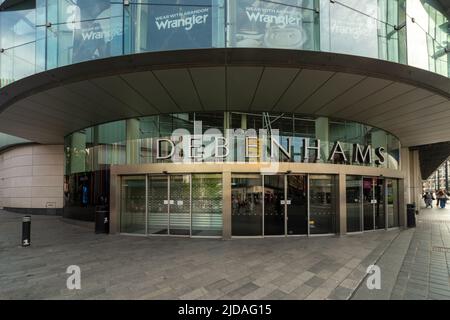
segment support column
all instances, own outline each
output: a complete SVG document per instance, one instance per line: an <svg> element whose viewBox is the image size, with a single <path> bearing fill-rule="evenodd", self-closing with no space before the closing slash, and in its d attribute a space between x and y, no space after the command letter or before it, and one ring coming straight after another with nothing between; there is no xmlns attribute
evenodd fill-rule
<svg viewBox="0 0 450 320"><path fill-rule="evenodd" d="M447 161L445 161L445 187L448 192L449 186L449 181L448 170L448 166L449 162Z"/></svg>
<svg viewBox="0 0 450 320"><path fill-rule="evenodd" d="M242 114L241 117L241 129L246 130L247 128L247 114Z"/></svg>
<svg viewBox="0 0 450 320"><path fill-rule="evenodd" d="M338 177L338 197L337 195L338 203L338 223L339 221L338 228L338 234L342 236L346 234L347 232L347 211L346 188L346 175L341 173Z"/></svg>
<svg viewBox="0 0 450 320"><path fill-rule="evenodd" d="M419 210L422 205L422 179L420 169L419 154L419 150L412 150L410 160L411 158L410 165L411 187L411 202L416 202L416 210Z"/></svg>
<svg viewBox="0 0 450 320"><path fill-rule="evenodd" d="M439 167L436 171L436 188L434 189L439 190L441 187L441 182L439 180Z"/></svg>
<svg viewBox="0 0 450 320"><path fill-rule="evenodd" d="M328 118L324 117L320 117L315 120L315 131L316 139L319 139L321 142L321 157L322 161L327 162L328 158L329 146L329 122Z"/></svg>
<svg viewBox="0 0 450 320"><path fill-rule="evenodd" d="M119 219L120 211L120 196L121 180L120 176L111 173L110 182L110 234L114 234L120 232L120 223Z"/></svg>
<svg viewBox="0 0 450 320"><path fill-rule="evenodd" d="M231 172L223 172L222 179L223 179L222 183L223 187L223 205L222 203L223 210L222 214L223 222L223 240L227 240L231 239L232 233L232 212L231 189Z"/></svg>
<svg viewBox="0 0 450 320"><path fill-rule="evenodd" d="M133 118L135 119L130 119L126 120L126 158L127 164L139 164L140 156L140 120Z"/></svg>
<svg viewBox="0 0 450 320"><path fill-rule="evenodd" d="M407 211L406 210L406 205L411 202L411 177L410 168L411 162L410 158L411 154L409 148L401 148L401 170L404 175L404 179L401 180L399 184L399 225L402 227L406 227L407 223L406 216Z"/></svg>

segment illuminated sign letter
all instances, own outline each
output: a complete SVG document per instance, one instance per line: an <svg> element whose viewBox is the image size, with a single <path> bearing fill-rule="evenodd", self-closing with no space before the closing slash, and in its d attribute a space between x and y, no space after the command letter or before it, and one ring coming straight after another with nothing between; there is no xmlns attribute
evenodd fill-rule
<svg viewBox="0 0 450 320"><path fill-rule="evenodd" d="M196 146L195 143L196 141L200 141L201 143L201 139L191 138L190 137L189 150L189 158L193 159L196 158L202 158L203 154L203 152L202 151L197 154L197 149L200 149L204 147L202 146Z"/></svg>
<svg viewBox="0 0 450 320"><path fill-rule="evenodd" d="M314 150L316 151L316 155L314 159L314 162L320 160L321 160L320 147L320 141L319 139L315 140L315 146L313 147L310 146L310 140L309 138L305 138L304 140L303 138L303 161L309 160L309 150Z"/></svg>
<svg viewBox="0 0 450 320"><path fill-rule="evenodd" d="M375 160L375 162L376 165L380 165L385 163L385 156L384 151L385 153L385 148L381 147L379 147L375 149L375 154L377 157L379 159Z"/></svg>
<svg viewBox="0 0 450 320"><path fill-rule="evenodd" d="M333 161L335 157L336 154L342 155L343 161L346 162L347 162L347 158L343 149L339 141L336 141L332 149L331 153L328 159L328 161Z"/></svg>
<svg viewBox="0 0 450 320"><path fill-rule="evenodd" d="M372 158L371 145L366 146L362 152L361 147L359 144L354 144L353 147L353 156L352 161L353 163L357 163L364 164L364 163L368 164L372 163Z"/></svg>
<svg viewBox="0 0 450 320"><path fill-rule="evenodd" d="M173 142L169 139L157 139L157 160L163 160L172 158L172 157L174 154L175 150L175 146ZM161 148L163 142L164 142L170 146L170 152L166 155L162 155L161 152L162 151Z"/></svg>
<svg viewBox="0 0 450 320"><path fill-rule="evenodd" d="M224 158L228 157L230 151L228 145L228 141L226 138L222 137L216 137L216 141L215 156L217 158ZM220 155L219 152L220 149L226 152Z"/></svg>
<svg viewBox="0 0 450 320"><path fill-rule="evenodd" d="M282 146L281 145L275 138L271 138L271 158L275 158L275 150L276 146L290 161L291 157L291 138L288 138L287 141L288 141L287 150Z"/></svg>

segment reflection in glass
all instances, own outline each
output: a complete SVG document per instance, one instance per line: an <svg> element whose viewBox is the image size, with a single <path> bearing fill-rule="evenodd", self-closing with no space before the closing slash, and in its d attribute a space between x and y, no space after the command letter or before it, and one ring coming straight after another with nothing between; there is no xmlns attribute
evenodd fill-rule
<svg viewBox="0 0 450 320"><path fill-rule="evenodd" d="M314 1L294 0L275 1L243 0L228 0L229 8L230 41L229 46L233 47L274 48L313 50L319 50L319 15L316 11L314 5Z"/></svg>
<svg viewBox="0 0 450 320"><path fill-rule="evenodd" d="M361 177L353 176L346 176L346 192L347 214L347 232L358 232L362 231L362 181Z"/></svg>
<svg viewBox="0 0 450 320"><path fill-rule="evenodd" d="M253 162L266 160L270 157L269 150L260 153L261 159L245 158L245 131L254 131L258 134L260 129L271 130L279 130L280 135L279 142L283 148L288 149L288 141L291 141L291 160L280 151L279 162L307 162L313 159L316 152L310 151L310 160L302 157L304 140L308 138L311 147L315 146L315 138L321 139L322 159L316 162L327 162L329 152L333 146L332 142L339 141L347 157L346 164L370 166L376 166L375 162L369 163L352 163L353 144L358 143L362 147L369 145L386 147L384 167L398 168L400 153L400 143L396 137L378 129L362 124L346 121L337 121L321 117L322 126L316 128L318 118L286 113L200 112L186 113L166 114L135 118L108 123L84 129L67 136L65 140L66 162L66 174L95 171L105 169L112 164L139 164L169 162L180 162L187 153L176 152L171 159L158 160L156 156L157 138L169 138L175 130L182 129L194 134L194 121L201 121L203 130L217 129L220 134L224 134L224 124L227 117L231 118L227 127L241 133L228 137L230 149L229 156L223 161L230 162ZM204 146L213 146L214 140L211 135L205 135ZM214 162L218 160L215 156L206 156L198 161L209 162ZM161 146L162 154L169 154L170 145L166 143ZM334 163L344 163L343 159L335 158ZM181 146L179 140L176 141L177 149ZM267 138L267 145L271 143Z"/></svg>
<svg viewBox="0 0 450 320"><path fill-rule="evenodd" d="M309 223L310 229L310 234L327 234L336 233L336 208L337 204L336 193L337 192L336 177L329 175L311 175L309 180L310 191L310 219Z"/></svg>
<svg viewBox="0 0 450 320"><path fill-rule="evenodd" d="M221 1L215 0L167 0L163 2L144 0L139 3L131 3L130 6L125 7L125 52L130 53L134 53L183 49L207 48L216 47L223 47L224 29L225 23L223 5L219 6Z"/></svg>
<svg viewBox="0 0 450 320"><path fill-rule="evenodd" d="M262 183L262 177L259 175L232 175L232 236L262 236L262 208L263 204Z"/></svg>
<svg viewBox="0 0 450 320"><path fill-rule="evenodd" d="M388 179L386 180L387 188L387 198L388 220L388 226L389 228L398 227L399 225L399 209L398 186L398 180L396 179Z"/></svg>
<svg viewBox="0 0 450 320"><path fill-rule="evenodd" d="M122 46L123 26L123 5L111 3L110 0L80 0L76 2L63 0L56 0L48 3L47 10L47 21L52 23L47 29L47 44L46 48L47 62L47 69L54 68L70 64L113 56L123 54Z"/></svg>
<svg viewBox="0 0 450 320"><path fill-rule="evenodd" d="M384 179L375 179L376 182L374 191L375 193L376 204L374 205L375 209L375 228L378 229L382 229L386 228L386 223L385 200L385 190Z"/></svg>
<svg viewBox="0 0 450 320"><path fill-rule="evenodd" d="M139 234L145 234L145 224L146 214L145 205L146 199L146 185L145 176L138 176L134 177L122 177L121 204L120 229L122 233Z"/></svg>
<svg viewBox="0 0 450 320"><path fill-rule="evenodd" d="M167 176L152 176L154 175L148 177L148 222L148 234L168 234L168 226L169 222L168 211L168 181Z"/></svg>
<svg viewBox="0 0 450 320"><path fill-rule="evenodd" d="M308 232L308 218L307 175L287 175L287 200L290 201L287 205L287 235L306 235Z"/></svg>
<svg viewBox="0 0 450 320"><path fill-rule="evenodd" d="M264 176L264 235L285 235L285 207L284 200L285 198L284 175L278 175L270 176L266 175L268 176Z"/></svg>
<svg viewBox="0 0 450 320"><path fill-rule="evenodd" d="M374 182L375 178L363 178L363 199L364 229L366 231L374 229L374 212L373 201L375 200L374 195Z"/></svg>
<svg viewBox="0 0 450 320"><path fill-rule="evenodd" d="M386 227L385 199L384 183L384 179L374 178L363 178L363 194L364 200L363 204L364 214L364 230L383 229Z"/></svg>
<svg viewBox="0 0 450 320"><path fill-rule="evenodd" d="M222 211L223 207L222 190L222 178L221 174L194 174L192 177L192 236L222 236Z"/></svg>

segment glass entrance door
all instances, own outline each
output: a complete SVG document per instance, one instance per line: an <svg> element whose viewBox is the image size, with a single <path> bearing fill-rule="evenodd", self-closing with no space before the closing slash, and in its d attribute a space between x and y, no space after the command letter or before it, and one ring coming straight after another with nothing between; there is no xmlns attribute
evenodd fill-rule
<svg viewBox="0 0 450 320"><path fill-rule="evenodd" d="M190 206L190 175L170 175L169 192L169 235L189 236L190 234L191 219Z"/></svg>
<svg viewBox="0 0 450 320"><path fill-rule="evenodd" d="M268 236L285 235L285 175L266 175L264 178L264 235Z"/></svg>
<svg viewBox="0 0 450 320"><path fill-rule="evenodd" d="M375 196L374 210L375 214L375 229L385 229L386 227L386 221L385 198L385 180L383 179L379 178L375 179L375 186L374 190Z"/></svg>
<svg viewBox="0 0 450 320"><path fill-rule="evenodd" d="M309 222L310 234L331 234L336 233L336 209L337 203L336 194L337 192L336 177L329 175L311 175L309 178L309 201L310 199L309 208L310 213L309 218Z"/></svg>
<svg viewBox="0 0 450 320"><path fill-rule="evenodd" d="M364 225L364 230L382 229L386 228L385 195L385 188L384 179L373 177L375 178L363 178L363 195Z"/></svg>
<svg viewBox="0 0 450 320"><path fill-rule="evenodd" d="M168 213L169 198L168 195L168 176L158 176L152 175L148 177L148 188L147 192L148 204L148 213L147 226L148 234L159 235L167 235L168 233L169 220Z"/></svg>
<svg viewBox="0 0 450 320"><path fill-rule="evenodd" d="M287 202L286 200L287 208L287 235L308 235L308 196L307 175L287 175Z"/></svg>
<svg viewBox="0 0 450 320"><path fill-rule="evenodd" d="M145 210L146 202L146 197L145 193L146 187L146 183L145 176L132 176L128 177L123 177L121 184L122 189L121 192L121 206L120 229L122 233L137 234L145 234L146 208Z"/></svg>
<svg viewBox="0 0 450 320"><path fill-rule="evenodd" d="M363 178L363 210L364 230L366 231L374 229L374 210L373 206L374 196L374 178Z"/></svg>
<svg viewBox="0 0 450 320"><path fill-rule="evenodd" d="M396 179L388 179L386 180L387 192L388 224L388 228L398 227L399 225L399 213L398 190L398 180Z"/></svg>
<svg viewBox="0 0 450 320"><path fill-rule="evenodd" d="M263 212L262 195L262 179L261 175L242 175L232 175L232 192L231 196L232 206L232 236L262 236L262 216Z"/></svg>
<svg viewBox="0 0 450 320"><path fill-rule="evenodd" d="M181 175L161 176L149 175L148 180L148 233L156 235L173 235L190 236L191 217L190 210L190 175Z"/></svg>

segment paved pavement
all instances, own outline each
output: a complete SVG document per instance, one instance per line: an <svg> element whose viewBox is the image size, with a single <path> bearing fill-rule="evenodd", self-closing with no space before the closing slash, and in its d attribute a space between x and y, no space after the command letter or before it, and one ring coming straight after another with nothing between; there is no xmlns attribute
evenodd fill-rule
<svg viewBox="0 0 450 320"><path fill-rule="evenodd" d="M418 221L416 229L404 260L393 291L390 299L397 299L420 300L427 299L450 300L450 209L434 209L423 209L417 218Z"/></svg>
<svg viewBox="0 0 450 320"><path fill-rule="evenodd" d="M21 225L21 215L0 211L0 299L254 299L450 299L450 209L423 209L418 217L417 228L403 231L382 231L341 237L243 239L228 241L208 239L192 239L159 237L148 238L113 235L96 235L88 228L63 222L60 217L32 216L32 246L27 248L20 247ZM78 265L81 269L81 290L69 291L66 286L67 277L66 270L69 265ZM381 290L368 290L366 268L374 263L381 269Z"/></svg>
<svg viewBox="0 0 450 320"><path fill-rule="evenodd" d="M390 245L376 263L381 269L381 290L368 290L366 286L360 286L353 295L352 299L372 299L415 300L436 299L450 300L450 208L445 209L422 209L417 217L417 227L402 232Z"/></svg>
<svg viewBox="0 0 450 320"><path fill-rule="evenodd" d="M148 238L113 235L96 235L89 229L65 223L59 217L32 216L32 247L20 248L21 215L0 211L0 299L308 299L349 299L364 277L367 266L374 263L402 233L398 231L382 231L343 237L243 239L228 241L209 239L191 239L158 237ZM77 264L81 269L81 290L69 291L66 287L66 267Z"/></svg>

